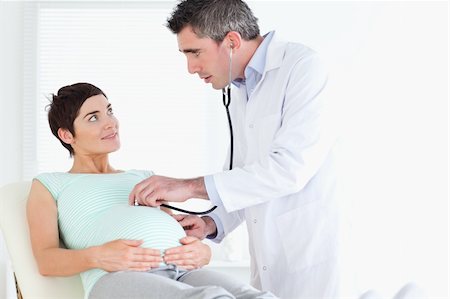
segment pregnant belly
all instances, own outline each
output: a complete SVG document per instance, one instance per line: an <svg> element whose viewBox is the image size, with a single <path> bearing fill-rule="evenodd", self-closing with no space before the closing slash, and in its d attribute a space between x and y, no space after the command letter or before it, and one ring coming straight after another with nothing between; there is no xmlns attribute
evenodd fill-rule
<svg viewBox="0 0 450 299"><path fill-rule="evenodd" d="M181 245L179 240L185 236L185 232L178 222L166 213L156 208L141 206L117 205L109 209L97 220L96 225L95 232L90 242L90 246L100 245L118 239L143 240L144 242L141 247L158 249L162 251L169 248Z"/></svg>

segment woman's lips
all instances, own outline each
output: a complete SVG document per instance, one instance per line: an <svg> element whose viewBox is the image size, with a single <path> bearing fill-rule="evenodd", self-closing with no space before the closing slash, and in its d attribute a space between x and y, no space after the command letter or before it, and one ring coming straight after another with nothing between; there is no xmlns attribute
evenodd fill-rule
<svg viewBox="0 0 450 299"><path fill-rule="evenodd" d="M103 139L112 139L116 137L117 136L117 132L110 134L102 138Z"/></svg>

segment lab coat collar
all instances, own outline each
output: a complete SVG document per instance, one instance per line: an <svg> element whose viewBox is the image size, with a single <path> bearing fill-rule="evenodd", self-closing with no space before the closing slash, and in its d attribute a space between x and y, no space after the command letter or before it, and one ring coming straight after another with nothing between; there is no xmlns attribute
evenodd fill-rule
<svg viewBox="0 0 450 299"><path fill-rule="evenodd" d="M282 63L287 43L282 41L278 38L278 36L274 30L273 33L272 39L269 45L267 50L265 68L263 74L263 78L265 74L265 73L269 71L280 67Z"/></svg>
<svg viewBox="0 0 450 299"><path fill-rule="evenodd" d="M269 42L267 50L264 57L265 61L263 70L257 69L255 70L262 75L260 82L264 77L266 72L280 67L283 59L284 52L286 47L286 43L281 41L277 37L276 31L271 31L264 35L265 37L269 36L271 39ZM232 84L239 88L240 88L242 84L245 84L245 79L236 79L232 81Z"/></svg>

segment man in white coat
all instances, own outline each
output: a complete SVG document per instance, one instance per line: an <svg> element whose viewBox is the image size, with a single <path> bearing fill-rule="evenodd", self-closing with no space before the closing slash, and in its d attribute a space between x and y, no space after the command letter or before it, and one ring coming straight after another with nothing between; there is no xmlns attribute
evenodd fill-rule
<svg viewBox="0 0 450 299"><path fill-rule="evenodd" d="M332 151L334 140L327 130L327 123L323 113L324 105L323 91L326 85L327 75L316 53L304 45L280 41L274 31L261 37L256 19L247 4L239 0L184 0L178 4L168 21L167 27L177 35L179 49L187 58L188 72L195 74L216 89L225 88L232 80L232 96L230 110L234 131L234 141L233 169L193 179L178 179L159 176L153 176L135 186L130 196L130 203L137 202L142 205L157 206L166 201L180 202L192 198L203 198L211 201L219 207L213 213L203 217L181 215L176 216L189 235L220 241L243 221L247 223L251 261L251 284L257 288L269 291L282 298L334 298L338 296L337 208L335 200L335 177Z"/></svg>

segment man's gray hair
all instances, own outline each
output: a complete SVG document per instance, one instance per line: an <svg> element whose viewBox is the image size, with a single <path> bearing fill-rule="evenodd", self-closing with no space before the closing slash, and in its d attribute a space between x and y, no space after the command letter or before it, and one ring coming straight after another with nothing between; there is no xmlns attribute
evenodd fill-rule
<svg viewBox="0 0 450 299"><path fill-rule="evenodd" d="M173 33L177 34L187 26L191 26L199 38L208 37L218 42L222 41L230 31L235 31L239 33L244 40L251 40L260 35L257 19L246 3L240 0L181 0L168 19L166 25Z"/></svg>

